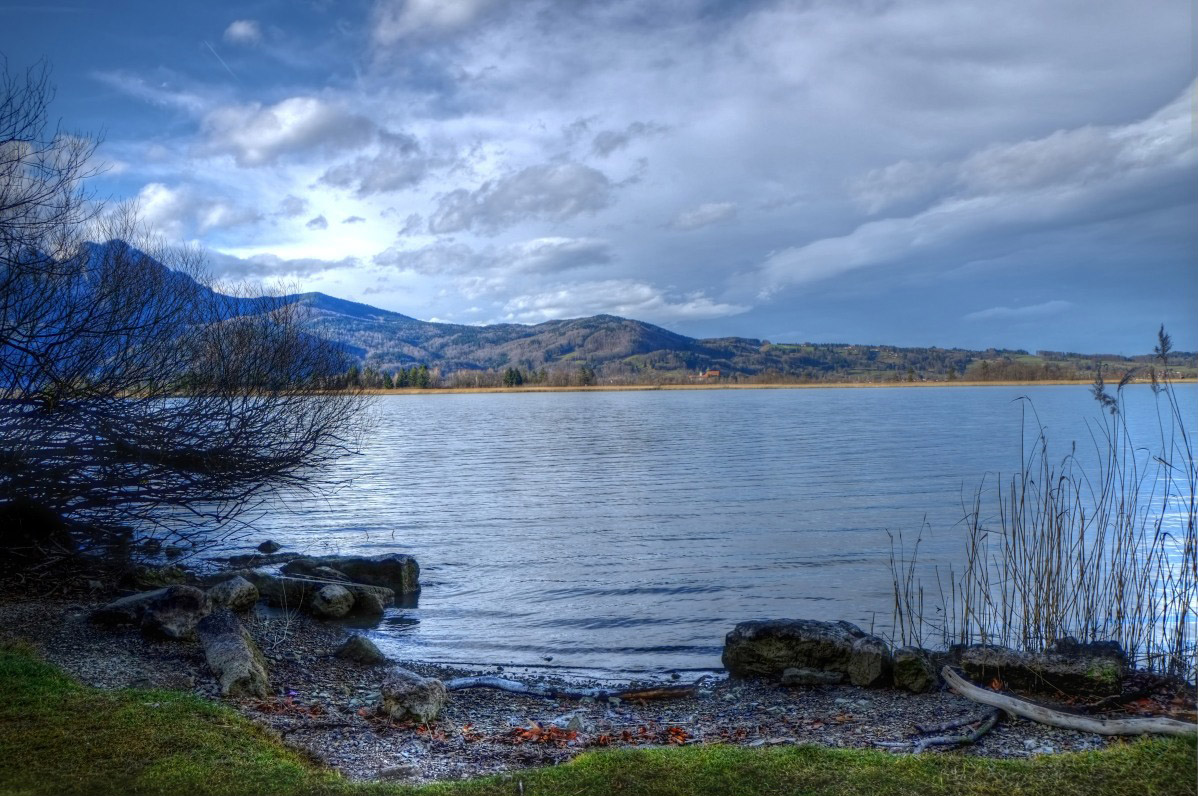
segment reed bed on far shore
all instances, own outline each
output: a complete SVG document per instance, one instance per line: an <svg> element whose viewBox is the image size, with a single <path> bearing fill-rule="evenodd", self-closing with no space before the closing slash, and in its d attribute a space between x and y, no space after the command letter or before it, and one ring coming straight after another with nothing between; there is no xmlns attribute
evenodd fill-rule
<svg viewBox="0 0 1198 796"><path fill-rule="evenodd" d="M918 563L921 534L908 551L901 536L892 537L891 565L894 579L894 634L905 645L991 643L1038 653L1059 638L1118 641L1138 666L1194 679L1194 655L1198 632L1198 528L1195 521L1198 474L1192 439L1172 383L1150 371L1156 399L1159 439L1133 441L1123 410L1126 375L1111 393L1099 374L1091 388L1103 415L1091 425L1094 461L1088 464L1076 447L1058 461L1050 455L1047 437L1030 404L1033 434L1021 457L1021 470L993 486L981 484L964 512L965 554L961 570L934 571L935 589L924 585ZM1163 327L1158 334L1157 358L1164 366L1172 344Z"/></svg>

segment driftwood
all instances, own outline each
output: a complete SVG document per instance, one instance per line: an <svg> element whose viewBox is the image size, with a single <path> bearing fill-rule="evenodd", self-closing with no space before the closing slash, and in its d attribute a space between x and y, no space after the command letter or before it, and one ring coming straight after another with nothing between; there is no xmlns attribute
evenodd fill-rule
<svg viewBox="0 0 1198 796"><path fill-rule="evenodd" d="M914 745L914 753L920 753L933 746L955 746L971 744L975 743L995 726L1002 714L1001 710L995 709L990 711L988 715L980 718L981 722L978 727L968 733L957 735L944 735L925 738L916 741Z"/></svg>
<svg viewBox="0 0 1198 796"><path fill-rule="evenodd" d="M975 724L988 719L993 710L989 710L978 715L952 720L937 724L927 725L915 724L915 731L921 734L941 733L951 730Z"/></svg>
<svg viewBox="0 0 1198 796"><path fill-rule="evenodd" d="M1198 734L1198 725L1162 717L1154 717L1119 719L1106 719L1068 713L1015 697L997 693L981 687L966 680L946 665L941 672L942 676L952 689L962 696L975 702L1002 710L1026 719L1051 726L1106 735L1126 735L1157 734L1185 736Z"/></svg>
<svg viewBox="0 0 1198 796"><path fill-rule="evenodd" d="M492 688L513 693L550 698L570 698L574 699L591 698L601 701L614 699L629 700L655 700L691 697L695 694L695 686L670 686L613 690L602 688L562 688L529 684L513 680L492 676L457 677L443 682L447 691L453 691L474 688Z"/></svg>

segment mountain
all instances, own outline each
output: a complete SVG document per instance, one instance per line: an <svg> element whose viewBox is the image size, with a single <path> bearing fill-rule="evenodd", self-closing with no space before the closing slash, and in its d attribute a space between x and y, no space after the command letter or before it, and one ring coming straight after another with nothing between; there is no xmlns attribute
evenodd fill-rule
<svg viewBox="0 0 1198 796"><path fill-rule="evenodd" d="M685 380L699 372L720 370L720 377L764 381L811 380L862 381L967 378L992 379L1091 378L1099 364L1110 374L1152 362L1150 356L1129 357L1000 349L975 350L838 344L782 343L739 337L700 339L688 337L646 322L609 315L550 321L535 325L501 324L478 326L423 321L398 313L316 292L307 292L274 299L238 298L230 306L240 314L254 314L276 300L303 305L309 312L314 331L338 342L364 366L389 373L421 363L447 374L462 371L499 371L514 367L525 372L576 373L585 365L603 379L630 382ZM1175 353L1170 361L1180 366L1179 374L1193 375L1198 358L1194 353ZM127 246L121 241L111 241L94 247ZM165 267L143 254L148 267Z"/></svg>

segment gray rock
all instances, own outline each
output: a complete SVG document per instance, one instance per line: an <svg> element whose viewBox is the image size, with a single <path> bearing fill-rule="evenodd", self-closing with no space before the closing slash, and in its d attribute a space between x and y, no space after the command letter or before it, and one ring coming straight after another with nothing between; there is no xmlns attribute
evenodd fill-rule
<svg viewBox="0 0 1198 796"><path fill-rule="evenodd" d="M325 580L339 582L352 582L351 578L345 574L329 567L321 566L312 569L306 576L315 579Z"/></svg>
<svg viewBox="0 0 1198 796"><path fill-rule="evenodd" d="M248 611L259 600L259 592L255 585L243 577L238 575L213 586L206 591L212 610L217 610L224 608L237 612Z"/></svg>
<svg viewBox="0 0 1198 796"><path fill-rule="evenodd" d="M189 638L193 635L196 625L209 611L207 599L204 592L192 586L176 585L152 591L135 594L114 601L92 613L93 621L106 625L139 624L145 633L175 639Z"/></svg>
<svg viewBox="0 0 1198 796"><path fill-rule="evenodd" d="M833 685L841 683L845 678L844 673L806 668L788 668L781 673L780 683L785 686L802 686Z"/></svg>
<svg viewBox="0 0 1198 796"><path fill-rule="evenodd" d="M866 635L853 641L848 670L850 682L854 685L862 687L882 687L891 685L891 675L892 661L890 649L886 642L875 636Z"/></svg>
<svg viewBox="0 0 1198 796"><path fill-rule="evenodd" d="M223 696L236 697L255 696L264 699L269 692L269 681L266 662L260 651L241 623L230 611L223 610L212 614L201 621L197 629L207 662L217 679Z"/></svg>
<svg viewBox="0 0 1198 796"><path fill-rule="evenodd" d="M1036 654L1019 652L996 645L953 646L950 650L950 658L971 678L979 682L987 682L997 676L1008 688L1018 691L1104 696L1120 693L1127 670L1127 657L1117 644L1101 643L1097 645L1060 645L1056 649L1070 649L1070 654L1054 653Z"/></svg>
<svg viewBox="0 0 1198 796"><path fill-rule="evenodd" d="M889 681L889 651L884 641L863 631L852 623L785 619L739 623L726 637L722 661L732 677L762 677L778 681L787 669L833 672L848 676L855 684L883 685Z"/></svg>
<svg viewBox="0 0 1198 796"><path fill-rule="evenodd" d="M256 549L261 553L270 555L277 552L282 549L280 545L272 540L266 540L258 545Z"/></svg>
<svg viewBox="0 0 1198 796"><path fill-rule="evenodd" d="M357 583L386 587L398 594L419 592L419 566L413 557L401 554L388 554L372 557L338 556L296 558L282 568L286 574L311 577L317 567L327 567L344 574Z"/></svg>
<svg viewBox="0 0 1198 796"><path fill-rule="evenodd" d="M386 662L387 658L369 638L355 633L347 639L335 653L336 657L367 665L379 665Z"/></svg>
<svg viewBox="0 0 1198 796"><path fill-rule="evenodd" d="M438 679L424 677L407 670L397 668L392 670L381 685L382 701L382 709L392 718L398 720L411 720L421 723L427 723L435 720L447 700L447 693L443 683Z"/></svg>
<svg viewBox="0 0 1198 796"><path fill-rule="evenodd" d="M406 779L414 777L420 772L414 765L408 764L399 764L381 769L377 772L377 778L386 781L392 781Z"/></svg>
<svg viewBox="0 0 1198 796"><path fill-rule="evenodd" d="M355 603L354 595L342 585L334 584L328 584L319 589L312 598L309 607L310 612L317 618L326 619L340 619L350 613Z"/></svg>
<svg viewBox="0 0 1198 796"><path fill-rule="evenodd" d="M895 687L905 689L914 693L923 693L932 688L938 681L938 677L927 652L919 648L911 646L906 646L893 651L893 680Z"/></svg>
<svg viewBox="0 0 1198 796"><path fill-rule="evenodd" d="M325 581L305 578L280 576L252 571L243 571L243 575L256 585L262 597L271 605L287 609L309 610L318 592L330 584ZM372 617L381 616L385 607L394 603L394 592L387 588L357 583L341 583L336 585L348 591L354 598L351 614Z"/></svg>

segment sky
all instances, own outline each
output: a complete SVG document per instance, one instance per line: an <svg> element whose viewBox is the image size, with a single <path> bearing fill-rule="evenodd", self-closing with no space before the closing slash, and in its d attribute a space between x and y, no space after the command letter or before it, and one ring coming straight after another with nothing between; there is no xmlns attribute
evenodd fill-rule
<svg viewBox="0 0 1198 796"><path fill-rule="evenodd" d="M1189 0L804 0L547 2L500 0L332 0L0 2L0 49L13 73L45 60L57 89L52 111L66 129L102 137L93 189L112 203L136 202L144 219L166 239L202 246L216 276L316 290L424 319L462 323L529 322L606 313L641 319L699 338L735 335L772 340L1147 354L1163 322L1180 350L1198 350L1198 166L1194 3Z"/></svg>

